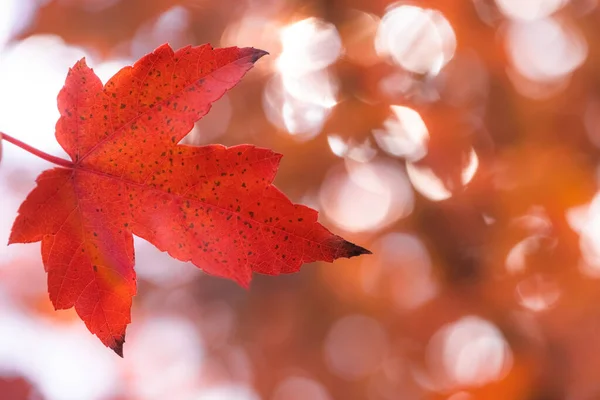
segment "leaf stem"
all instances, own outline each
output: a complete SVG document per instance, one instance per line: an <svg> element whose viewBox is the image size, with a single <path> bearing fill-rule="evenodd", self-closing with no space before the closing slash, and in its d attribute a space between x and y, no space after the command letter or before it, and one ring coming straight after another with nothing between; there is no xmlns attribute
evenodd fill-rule
<svg viewBox="0 0 600 400"><path fill-rule="evenodd" d="M70 161L51 155L33 147L25 143L2 132L0 132L0 138L9 142L19 147L40 158L55 164L68 168L73 168L74 164Z"/></svg>

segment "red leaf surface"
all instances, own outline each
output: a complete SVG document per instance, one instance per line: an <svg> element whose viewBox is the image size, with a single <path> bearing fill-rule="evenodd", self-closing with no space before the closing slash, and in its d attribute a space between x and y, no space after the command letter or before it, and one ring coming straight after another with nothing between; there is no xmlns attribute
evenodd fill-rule
<svg viewBox="0 0 600 400"><path fill-rule="evenodd" d="M177 259L191 262L210 274L231 279L247 288L253 272L274 275L298 271L303 263L360 255L369 252L333 234L317 222L317 212L305 206L293 204L272 184L281 156L273 151L249 145L226 147L219 145L194 147L178 144L217 99L234 86L265 52L252 48L213 49L208 45L184 48L175 52L166 44L134 64L121 70L104 85L82 59L69 71L65 85L57 98L61 116L56 126L56 138L72 159L73 167L48 169L37 178L37 185L21 206L8 243L42 242L42 259L47 272L50 298L56 309L74 308L90 331L121 356L133 297L136 292L132 233L145 239Z"/></svg>

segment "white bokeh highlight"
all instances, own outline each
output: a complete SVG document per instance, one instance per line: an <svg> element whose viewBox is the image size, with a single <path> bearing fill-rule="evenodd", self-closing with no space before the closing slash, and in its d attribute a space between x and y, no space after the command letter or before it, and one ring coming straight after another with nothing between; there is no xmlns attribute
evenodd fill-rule
<svg viewBox="0 0 600 400"><path fill-rule="evenodd" d="M429 139L429 132L427 126L418 112L411 108L403 106L393 105L390 108L392 115L384 121L383 129L374 129L373 135L379 147L389 154L395 156L404 158L410 161L416 161L424 157L427 153L427 146Z"/></svg>
<svg viewBox="0 0 600 400"><path fill-rule="evenodd" d="M433 201L441 201L452 197L453 193L444 183L440 177L429 167L425 165L421 165L407 160L406 165L406 171L409 179L415 189L424 196ZM463 167L461 173L461 183L463 187L469 184L475 175L479 166L479 159L475 151L472 147L467 158L467 162Z"/></svg>
<svg viewBox="0 0 600 400"><path fill-rule="evenodd" d="M375 40L376 51L382 56L389 56L396 63L407 70L416 73L437 75L443 66L447 64L452 58L457 46L455 33L451 25L440 11L409 5L398 5L388 9L382 19Z"/></svg>
<svg viewBox="0 0 600 400"><path fill-rule="evenodd" d="M331 169L323 180L319 193L319 200L322 212L338 227L350 232L373 231L382 228L410 215L414 207L414 194L408 179L400 164L390 161L376 158L370 162L357 162L347 158L344 164L338 164Z"/></svg>
<svg viewBox="0 0 600 400"><path fill-rule="evenodd" d="M466 387L478 387L502 379L509 371L512 366L513 358L511 349L503 335L497 327L489 321L476 316L466 316L440 328L431 339L427 349L427 357L430 373L433 378L438 390L448 390Z"/></svg>

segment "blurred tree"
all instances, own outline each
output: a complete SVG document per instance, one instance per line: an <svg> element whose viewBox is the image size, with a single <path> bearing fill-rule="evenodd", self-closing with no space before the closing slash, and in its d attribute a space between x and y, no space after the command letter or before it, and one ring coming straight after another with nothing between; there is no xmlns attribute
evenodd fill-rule
<svg viewBox="0 0 600 400"><path fill-rule="evenodd" d="M256 46L272 53L269 59L213 108L214 118L201 121L186 141L193 144L251 142L285 154L276 184L293 199L320 208L323 223L374 250L372 258L307 267L293 277L257 277L248 293L230 283L188 271L154 253L138 256L140 288L134 307L131 360L112 364L124 381L114 392L123 398L160 399L170 392L160 384L178 388L179 398L362 400L449 399L593 400L600 396L598 374L600 320L596 308L600 259L600 211L597 194L600 137L598 68L600 61L600 8L596 0L432 0L392 2L385 0L284 1L120 0L53 0L29 3L36 11L0 55L0 59L32 37L51 34L106 61L136 58L162 43ZM23 308L22 313L56 321L57 314L45 307L42 283L27 291L27 277L43 274L42 267L24 256L1 258L2 292ZM20 182L21 171L5 155L2 165L8 195L18 197L27 190ZM165 336L150 323L164 317L174 326ZM181 351L169 334L184 344L202 342L201 350ZM63 317L57 324L68 325L72 318ZM143 368L158 363L164 371ZM13 97L0 86L0 96ZM251 391L231 389L235 383Z"/></svg>

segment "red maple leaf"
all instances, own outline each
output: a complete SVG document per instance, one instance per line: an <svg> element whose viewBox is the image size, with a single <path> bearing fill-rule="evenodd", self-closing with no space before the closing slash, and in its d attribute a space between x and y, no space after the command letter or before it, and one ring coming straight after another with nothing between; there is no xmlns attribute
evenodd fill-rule
<svg viewBox="0 0 600 400"><path fill-rule="evenodd" d="M44 172L37 178L37 185L21 206L8 243L41 242L43 263L47 272L50 298L56 309L74 308L91 332L121 357L136 284L134 261L133 234L145 239L177 259L191 262L210 274L232 279L244 287L248 286L253 272L274 275L298 271L303 263L360 255L369 252L333 234L317 222L317 212L305 206L293 204L272 184L281 156L273 151L249 145L226 147L219 145L195 147L178 144L217 99L234 86L265 52L252 48L213 49L209 45L183 48L175 52L167 45L163 45L131 66L122 69L104 85L82 59L69 72L57 101L61 116L56 126L56 138L73 162L46 155L5 134L5 139L60 165Z"/></svg>

